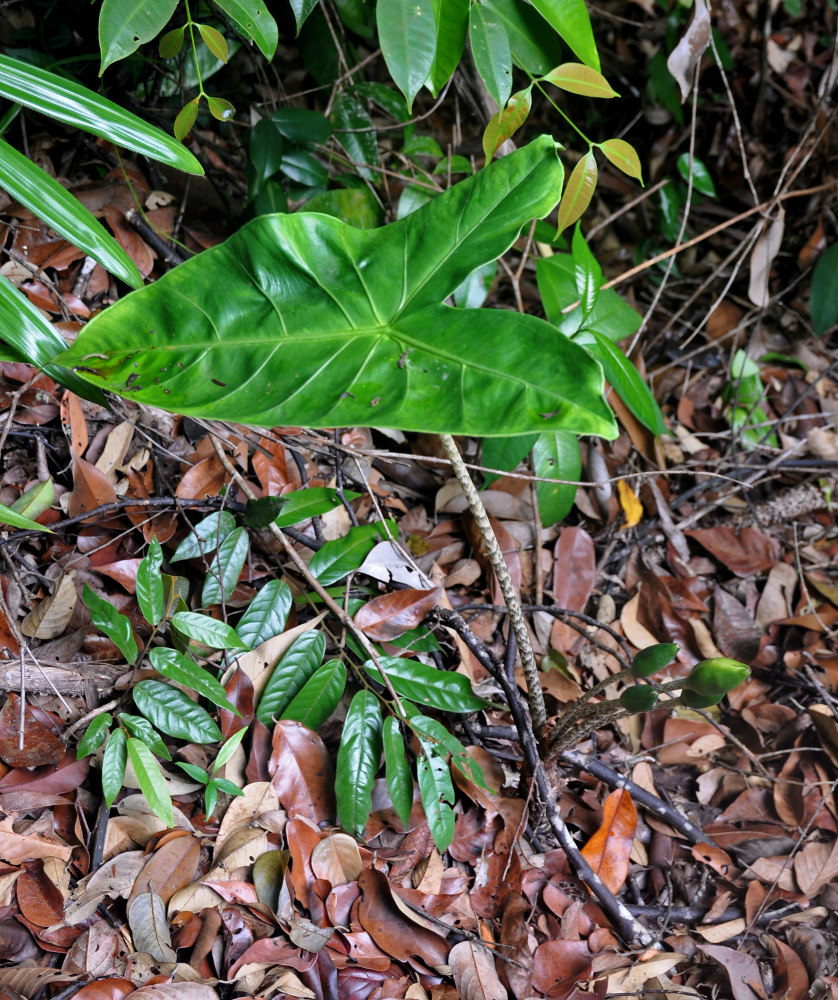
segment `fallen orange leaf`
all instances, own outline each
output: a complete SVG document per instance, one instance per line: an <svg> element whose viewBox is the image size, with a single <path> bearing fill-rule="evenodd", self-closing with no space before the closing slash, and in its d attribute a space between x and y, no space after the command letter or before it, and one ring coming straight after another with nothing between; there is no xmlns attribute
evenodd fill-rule
<svg viewBox="0 0 838 1000"><path fill-rule="evenodd" d="M613 893L617 893L623 885L627 876L631 850L637 824L637 812L630 796L624 789L618 789L607 796L604 804L602 824L581 852L605 885Z"/></svg>

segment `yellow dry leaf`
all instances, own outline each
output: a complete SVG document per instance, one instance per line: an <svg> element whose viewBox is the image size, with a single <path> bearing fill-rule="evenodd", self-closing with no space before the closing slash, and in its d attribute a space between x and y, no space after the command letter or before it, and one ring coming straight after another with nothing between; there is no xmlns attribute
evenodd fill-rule
<svg viewBox="0 0 838 1000"><path fill-rule="evenodd" d="M620 503L626 518L626 523L623 527L633 527L639 523L643 514L643 508L637 496L629 484L624 479L617 482L618 495Z"/></svg>

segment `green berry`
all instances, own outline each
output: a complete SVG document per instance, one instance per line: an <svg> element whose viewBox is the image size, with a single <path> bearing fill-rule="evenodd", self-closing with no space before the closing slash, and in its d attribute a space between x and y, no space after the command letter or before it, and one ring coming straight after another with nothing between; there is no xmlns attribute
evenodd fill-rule
<svg viewBox="0 0 838 1000"><path fill-rule="evenodd" d="M624 690L619 697L619 701L622 707L633 714L652 710L658 701L658 693L655 688L649 685L635 685Z"/></svg>
<svg viewBox="0 0 838 1000"><path fill-rule="evenodd" d="M681 692L680 701L684 707L696 709L703 709L711 707L718 704L723 695L702 695L688 689Z"/></svg>
<svg viewBox="0 0 838 1000"><path fill-rule="evenodd" d="M743 663L724 657L715 657L700 661L684 680L685 688L699 695L708 696L716 696L716 701L743 682L749 677L751 672L749 667Z"/></svg>
<svg viewBox="0 0 838 1000"><path fill-rule="evenodd" d="M631 669L634 676L644 678L650 676L662 669L674 660L680 648L677 643L660 643L648 647L640 651L634 658Z"/></svg>

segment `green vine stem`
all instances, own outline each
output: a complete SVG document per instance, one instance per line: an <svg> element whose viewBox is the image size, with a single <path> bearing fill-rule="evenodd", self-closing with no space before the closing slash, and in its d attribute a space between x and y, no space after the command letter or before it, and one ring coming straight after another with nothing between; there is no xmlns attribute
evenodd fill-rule
<svg viewBox="0 0 838 1000"><path fill-rule="evenodd" d="M480 497L452 436L443 434L440 439L455 475L466 498L468 505L485 545L506 605L525 677L533 730L537 740L541 743L546 722L546 710L538 672L522 607L500 547Z"/></svg>

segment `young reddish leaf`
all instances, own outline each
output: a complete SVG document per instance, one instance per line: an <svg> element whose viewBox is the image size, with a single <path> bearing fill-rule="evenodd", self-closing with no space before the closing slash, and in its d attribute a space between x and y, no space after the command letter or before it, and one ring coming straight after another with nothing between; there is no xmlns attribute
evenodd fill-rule
<svg viewBox="0 0 838 1000"><path fill-rule="evenodd" d="M570 175L558 209L558 226L557 235L576 222L588 207L597 184L598 172L593 150L589 150L587 154L579 160Z"/></svg>
<svg viewBox="0 0 838 1000"><path fill-rule="evenodd" d="M638 154L632 145L624 140L614 138L607 140L597 145L609 161L620 170L629 176L635 178L643 185L642 170Z"/></svg>
<svg viewBox="0 0 838 1000"><path fill-rule="evenodd" d="M620 96L610 85L603 75L590 67L577 63L565 63L555 68L542 78L544 82L549 83L564 91L583 96L606 99Z"/></svg>
<svg viewBox="0 0 838 1000"><path fill-rule="evenodd" d="M618 789L607 796L604 804L602 824L584 847L581 852L606 886L613 893L617 893L623 885L627 875L631 850L637 824L637 813L631 798L625 789Z"/></svg>
<svg viewBox="0 0 838 1000"><path fill-rule="evenodd" d="M428 590L407 589L384 594L375 598L359 609L354 618L355 624L371 638L377 641L391 641L422 622L426 615L437 605L442 585Z"/></svg>
<svg viewBox="0 0 838 1000"><path fill-rule="evenodd" d="M512 95L505 108L500 111L491 118L484 132L482 141L486 164L490 162L498 148L520 128L528 116L531 106L531 86Z"/></svg>

